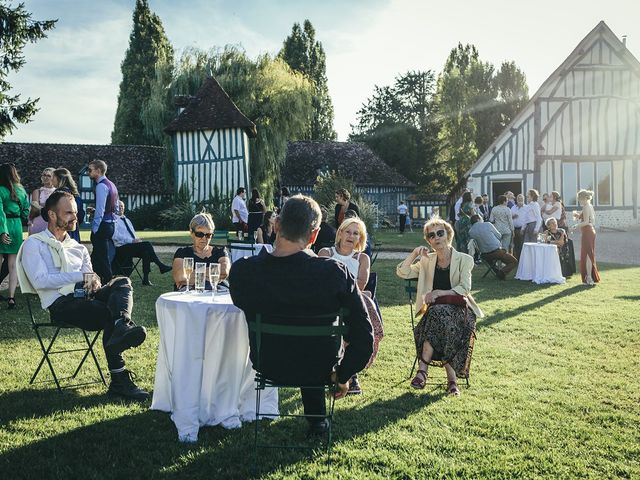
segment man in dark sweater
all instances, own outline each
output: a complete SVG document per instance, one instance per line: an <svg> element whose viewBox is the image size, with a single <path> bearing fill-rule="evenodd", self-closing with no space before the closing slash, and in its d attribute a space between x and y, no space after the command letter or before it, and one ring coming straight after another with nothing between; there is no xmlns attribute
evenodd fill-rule
<svg viewBox="0 0 640 480"><path fill-rule="evenodd" d="M330 378L337 380L338 388L336 398L341 398L346 394L350 377L363 369L373 351L373 330L354 278L345 266L330 258L320 258L307 249L314 243L319 229L321 214L318 204L309 197L295 195L286 202L275 223L276 239L272 255L263 250L258 256L242 259L235 262L229 276L230 289L233 302L244 311L248 321L253 321L257 312L276 318L278 314L311 316L334 312L344 307L349 311L343 321L349 330L345 337L346 347L340 363L335 365L335 341L331 339L295 337L263 337L261 349L261 371L270 378L284 383L319 384ZM326 411L324 395L320 389L301 389L305 414L324 415ZM310 419L311 432L319 433L327 428L325 420ZM253 337L250 357L255 365Z"/></svg>

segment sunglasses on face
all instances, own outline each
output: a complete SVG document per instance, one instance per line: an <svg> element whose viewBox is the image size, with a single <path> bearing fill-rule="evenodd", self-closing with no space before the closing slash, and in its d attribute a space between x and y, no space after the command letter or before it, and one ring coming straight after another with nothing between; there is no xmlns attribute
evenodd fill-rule
<svg viewBox="0 0 640 480"><path fill-rule="evenodd" d="M435 239L437 234L437 237L444 237L446 232L444 229L440 229L442 230L438 230L435 232L430 232L427 234L427 238L430 240Z"/></svg>
<svg viewBox="0 0 640 480"><path fill-rule="evenodd" d="M194 235L198 238L202 238L205 237L208 239L212 238L213 234L214 233L207 233L196 231L192 231Z"/></svg>

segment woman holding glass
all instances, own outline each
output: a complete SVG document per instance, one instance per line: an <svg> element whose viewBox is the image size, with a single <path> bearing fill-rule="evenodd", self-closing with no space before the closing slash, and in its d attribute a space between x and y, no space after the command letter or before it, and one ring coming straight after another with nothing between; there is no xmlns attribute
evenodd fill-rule
<svg viewBox="0 0 640 480"><path fill-rule="evenodd" d="M209 244L215 230L215 225L210 214L203 212L194 216L190 222L189 226L192 245L179 248L174 255L172 267L173 269L174 289L177 290L187 286L190 290L194 283L195 277L191 274L196 263L204 263L208 265L215 263L220 264L220 273L219 280L222 281L228 276L230 263L224 248L213 246ZM193 259L187 262L192 265L185 265L185 258ZM208 284L206 288L212 288Z"/></svg>
<svg viewBox="0 0 640 480"><path fill-rule="evenodd" d="M582 189L577 194L579 203L582 207L582 212L574 212L575 219L579 222L571 227L571 232L579 228L581 232L580 268L583 284L593 286L600 281L600 277L595 258L595 243L596 239L595 222L595 212L591 202L593 195L593 191Z"/></svg>
<svg viewBox="0 0 640 480"><path fill-rule="evenodd" d="M419 246L413 250L406 259L397 266L396 272L399 277L405 279L417 279L416 312L423 315L414 331L414 336L419 367L416 376L411 382L411 388L422 389L426 387L428 367L434 361L445 368L448 380L447 393L456 396L460 394L457 384L457 376L467 377L468 375L475 333L476 319L484 316L471 295L471 281L474 262L472 256L456 251L452 246L454 231L448 222L435 216L424 225L424 236L433 253L427 247Z"/></svg>

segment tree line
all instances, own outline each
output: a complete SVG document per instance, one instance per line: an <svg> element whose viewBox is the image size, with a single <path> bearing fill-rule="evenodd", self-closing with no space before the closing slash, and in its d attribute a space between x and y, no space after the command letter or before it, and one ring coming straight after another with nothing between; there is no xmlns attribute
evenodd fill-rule
<svg viewBox="0 0 640 480"><path fill-rule="evenodd" d="M128 48L121 65L122 76L111 140L115 144L165 145L168 153L163 170L166 186L173 187L173 158L170 140L163 130L175 115L174 96L194 95L208 75L213 75L247 117L257 125L258 137L252 141L251 179L269 199L279 181L280 168L286 156L287 142L295 140L335 140L333 107L327 84L325 52L310 21L294 25L278 53L249 58L241 47L229 46L207 50L188 48L177 58L159 17L149 9L148 0L136 0ZM418 185L419 190L431 193L445 193L451 190L475 161L529 100L525 74L512 62L503 62L499 68L481 59L475 46L458 44L450 53L439 75L432 70L407 72L398 75L392 85L377 86L358 111L348 140L365 142L387 163ZM24 65L22 50L26 43L40 40L55 24L55 20L34 22L21 4L13 9L0 0L3 28L0 34L0 139L20 123L27 123L37 110L36 100L21 101L19 95L10 95L6 75Z"/></svg>

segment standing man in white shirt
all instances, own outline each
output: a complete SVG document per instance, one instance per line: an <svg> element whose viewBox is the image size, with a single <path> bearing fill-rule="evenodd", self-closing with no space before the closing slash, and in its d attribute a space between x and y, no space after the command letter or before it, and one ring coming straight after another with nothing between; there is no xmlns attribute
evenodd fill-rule
<svg viewBox="0 0 640 480"><path fill-rule="evenodd" d="M514 229L513 245L513 254L518 260L520 256L524 239L524 233L523 229L525 225L525 221L527 216L527 212L528 206L524 204L524 194L518 194L516 198L516 204L511 207L511 211Z"/></svg>
<svg viewBox="0 0 640 480"><path fill-rule="evenodd" d="M397 210L399 217L399 230L400 234L404 234L407 216L408 211L408 207L406 206L404 201L400 201L400 203L397 208Z"/></svg>
<svg viewBox="0 0 640 480"><path fill-rule="evenodd" d="M237 188L236 196L233 198L232 205L232 221L236 231L239 232L246 232L248 228L248 210L245 201L246 195L246 191L244 187Z"/></svg>
<svg viewBox="0 0 640 480"><path fill-rule="evenodd" d="M149 394L135 385L121 355L126 350L141 345L147 336L145 328L134 324L131 319L133 300L131 283L127 277L116 277L103 286L94 274L90 284L84 285L84 274L92 273L93 269L87 249L69 236L67 232L75 231L77 223L77 206L72 194L57 190L47 199L43 212L48 222L47 229L31 236L24 242L18 254L18 275L22 292L38 294L43 309L48 309L52 323L62 323L74 325L89 331L103 330L103 345L111 377L108 393L136 400L146 400Z"/></svg>
<svg viewBox="0 0 640 480"><path fill-rule="evenodd" d="M172 266L164 264L158 257L151 243L137 238L135 230L131 222L125 215L125 207L123 202L119 200L119 214L118 219L115 224L115 229L113 237L113 241L116 248L116 254L115 261L120 268L124 268L130 265L133 258L141 258L143 266L143 275L142 284L148 286L152 285L149 279L150 267L151 263L155 263L162 274L172 270Z"/></svg>

